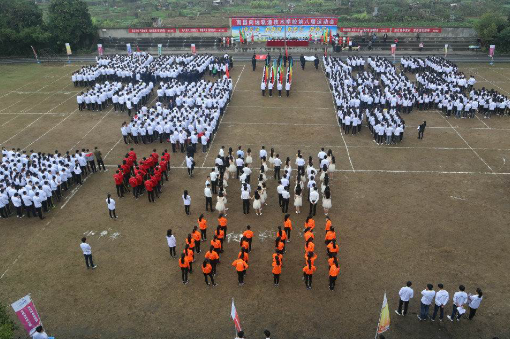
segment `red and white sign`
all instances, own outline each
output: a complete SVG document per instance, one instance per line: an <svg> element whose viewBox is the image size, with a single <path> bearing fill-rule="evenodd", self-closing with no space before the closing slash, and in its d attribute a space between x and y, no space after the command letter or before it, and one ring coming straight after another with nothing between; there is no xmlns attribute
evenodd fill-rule
<svg viewBox="0 0 510 339"><path fill-rule="evenodd" d="M224 33L228 32L228 28L179 28L178 31L180 33Z"/></svg>
<svg viewBox="0 0 510 339"><path fill-rule="evenodd" d="M231 26L276 26L280 25L307 26L337 26L338 22L338 18L332 17L292 17L288 18L278 17L231 17Z"/></svg>
<svg viewBox="0 0 510 339"><path fill-rule="evenodd" d="M41 321L39 317L36 309L29 295L28 295L15 302L11 305L17 315L19 319L30 336L34 333L36 328L41 325Z"/></svg>
<svg viewBox="0 0 510 339"><path fill-rule="evenodd" d="M234 322L235 326L237 332L241 331L241 327L239 317L236 310L234 303L234 299L232 299L231 316Z"/></svg>
<svg viewBox="0 0 510 339"><path fill-rule="evenodd" d="M490 45L489 54L490 57L493 57L494 55L495 49L495 45Z"/></svg>
<svg viewBox="0 0 510 339"><path fill-rule="evenodd" d="M129 33L176 33L177 29L175 28L129 28Z"/></svg>
<svg viewBox="0 0 510 339"><path fill-rule="evenodd" d="M396 48L396 44L391 44L391 53L394 57L395 56Z"/></svg>
<svg viewBox="0 0 510 339"><path fill-rule="evenodd" d="M257 54L255 57L256 60L266 60L267 56L266 54Z"/></svg>
<svg viewBox="0 0 510 339"><path fill-rule="evenodd" d="M350 33L361 33L365 32L372 33L441 33L443 28L416 28L418 27L412 28L381 28L359 27L341 27L339 32Z"/></svg>

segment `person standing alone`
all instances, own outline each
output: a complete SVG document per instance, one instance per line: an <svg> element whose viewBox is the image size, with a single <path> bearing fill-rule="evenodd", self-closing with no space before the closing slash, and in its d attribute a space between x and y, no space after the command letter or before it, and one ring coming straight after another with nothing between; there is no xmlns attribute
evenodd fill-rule
<svg viewBox="0 0 510 339"><path fill-rule="evenodd" d="M87 269L89 269L91 266L93 270L94 269L98 266L96 265L94 265L91 250L91 246L85 241L87 240L85 236L81 239L82 243L80 245L84 255Z"/></svg>

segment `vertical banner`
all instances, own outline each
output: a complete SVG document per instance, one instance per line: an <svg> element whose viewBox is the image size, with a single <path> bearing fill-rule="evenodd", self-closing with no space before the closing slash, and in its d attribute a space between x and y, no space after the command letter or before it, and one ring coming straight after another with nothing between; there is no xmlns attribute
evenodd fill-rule
<svg viewBox="0 0 510 339"><path fill-rule="evenodd" d="M236 333L237 335L237 332L241 331L241 327L239 317L237 313L236 308L234 303L234 299L232 297L231 315L231 317L234 322Z"/></svg>
<svg viewBox="0 0 510 339"><path fill-rule="evenodd" d="M191 52L192 54L196 54L196 48L195 44L191 44Z"/></svg>
<svg viewBox="0 0 510 339"><path fill-rule="evenodd" d="M34 47L32 45L31 47L34 54L35 60L36 58L37 63L40 63L39 59L38 61L38 56Z"/></svg>
<svg viewBox="0 0 510 339"><path fill-rule="evenodd" d="M72 51L69 43L65 43L66 51L68 56L71 55L72 55Z"/></svg>
<svg viewBox="0 0 510 339"><path fill-rule="evenodd" d="M448 50L449 45L447 44L445 44L444 49L445 54L445 58L446 58Z"/></svg>
<svg viewBox="0 0 510 339"><path fill-rule="evenodd" d="M102 44L97 44L98 51L98 55L101 56L103 55L103 48Z"/></svg>
<svg viewBox="0 0 510 339"><path fill-rule="evenodd" d="M492 59L494 57L495 49L495 45L491 45L490 44L489 55Z"/></svg>
<svg viewBox="0 0 510 339"><path fill-rule="evenodd" d="M158 44L158 56L161 56L162 54L162 44Z"/></svg>
<svg viewBox="0 0 510 339"><path fill-rule="evenodd" d="M379 320L379 322L377 327L376 336L375 335L376 339L379 333L380 334L390 329L390 320L389 309L387 301L386 293L385 292Z"/></svg>
<svg viewBox="0 0 510 339"><path fill-rule="evenodd" d="M132 54L132 50L131 45L132 44L128 43L126 45L128 55Z"/></svg>
<svg viewBox="0 0 510 339"><path fill-rule="evenodd" d="M391 53L393 57L393 63L395 63L396 46L396 45L397 44L391 44Z"/></svg>
<svg viewBox="0 0 510 339"><path fill-rule="evenodd" d="M42 324L34 304L29 295L28 295L15 302L11 305L19 319L30 336L34 333L36 328Z"/></svg>

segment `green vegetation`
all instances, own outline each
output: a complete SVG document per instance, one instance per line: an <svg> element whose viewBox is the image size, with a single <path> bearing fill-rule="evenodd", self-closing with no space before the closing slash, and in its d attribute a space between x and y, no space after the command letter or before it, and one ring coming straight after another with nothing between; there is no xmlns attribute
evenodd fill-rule
<svg viewBox="0 0 510 339"><path fill-rule="evenodd" d="M234 15L275 15L282 14L293 15L337 15L342 26L358 26L362 25L377 26L428 26L473 27L474 22L485 12L510 13L510 2L506 0L404 0L220 0L216 2L212 0L84 0L88 5L94 23L101 27L142 27L151 26L159 17L162 26L229 26L228 17ZM47 0L36 0L44 12L48 9Z"/></svg>
<svg viewBox="0 0 510 339"><path fill-rule="evenodd" d="M10 339L14 338L14 331L18 328L10 317L7 312L6 307L3 306L3 304L0 304L0 339Z"/></svg>
<svg viewBox="0 0 510 339"><path fill-rule="evenodd" d="M46 3L46 12L43 17L43 9L30 0L0 0L0 45L0 55L28 55L32 53L30 46L34 46L36 50L49 49L53 52L60 52L64 50L66 41L71 43L73 50L89 49L94 41L98 31L93 25L86 3L81 0L52 0Z"/></svg>

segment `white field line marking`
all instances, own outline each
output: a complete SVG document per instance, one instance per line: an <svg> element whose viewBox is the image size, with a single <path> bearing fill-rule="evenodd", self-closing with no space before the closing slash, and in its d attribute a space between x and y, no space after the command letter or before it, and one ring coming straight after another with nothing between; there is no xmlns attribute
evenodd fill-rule
<svg viewBox="0 0 510 339"><path fill-rule="evenodd" d="M279 106L260 106L252 105L254 106L247 105L245 106L230 106L233 108L254 108L273 109L299 109L318 110L329 110L332 108L318 107L300 107L302 106L297 107Z"/></svg>
<svg viewBox="0 0 510 339"><path fill-rule="evenodd" d="M495 172L493 170L486 162L468 143L456 129L450 124L449 120L444 117L439 111L438 113L443 119L447 121L447 122L451 127L464 142L473 152L489 169L491 172Z"/></svg>
<svg viewBox="0 0 510 339"><path fill-rule="evenodd" d="M329 93L329 91L315 91L297 90L293 90L293 93ZM261 93L260 90L244 89L239 89L238 92L255 92L259 94ZM282 91L283 93L283 90Z"/></svg>
<svg viewBox="0 0 510 339"><path fill-rule="evenodd" d="M448 171L426 170L379 170L373 169L365 170L361 169L357 169L354 173L358 174L363 173L381 173L404 174L457 174L480 175L510 175L510 172L487 172L465 171ZM340 172L353 173L352 169L339 169L334 172ZM172 165L171 169L180 169L187 170L187 167L173 166ZM203 170L201 169L209 170L211 167L195 167L196 170ZM105 167L116 167L119 165L107 164L106 163ZM273 170L272 169L268 169L268 172Z"/></svg>
<svg viewBox="0 0 510 339"><path fill-rule="evenodd" d="M328 81L326 76L323 77L325 78L329 91L330 89L330 93L332 101L334 113L334 116L337 124L339 128L340 134L345 147L346 151L352 170L352 172L355 172L355 170L353 166L352 160L350 156L349 150L342 131L340 123L339 123L337 115L335 110L335 106L334 97L332 92L327 81Z"/></svg>
<svg viewBox="0 0 510 339"><path fill-rule="evenodd" d="M40 136L35 140L22 149L25 150L33 144L38 141L50 132L61 124L70 117L71 117L73 113L77 111L79 109L76 109L76 110L68 115L60 121L57 123L43 134Z"/></svg>
<svg viewBox="0 0 510 339"><path fill-rule="evenodd" d="M68 97L68 99L62 102L44 114L42 114L36 119L14 135L8 139L2 142L2 144L3 144L11 140L22 132L24 131L39 120L45 115L58 107L68 100L70 99ZM64 88L68 86L67 84Z"/></svg>
<svg viewBox="0 0 510 339"><path fill-rule="evenodd" d="M335 125L331 124L323 124L303 123L286 123L266 122L223 122L223 124L236 125L271 125L292 126L326 126L330 127Z"/></svg>
<svg viewBox="0 0 510 339"><path fill-rule="evenodd" d="M85 183L85 182L90 176L90 174L82 180L82 185L77 184L77 186L73 189L71 193L67 198L63 205L61 207L61 211L74 196Z"/></svg>
<svg viewBox="0 0 510 339"><path fill-rule="evenodd" d="M217 133L214 134L209 147L208 151L207 151L203 161L202 166L203 167L207 159L209 153L213 146L214 141L216 136L220 131L220 127L223 120L223 119L227 113L227 109L230 107L249 107L247 106L230 106L230 103L233 97L236 90L237 85L244 71L246 65L243 65L243 67L235 84L233 88L231 97L229 102L226 107L222 116L218 124L218 129Z"/></svg>
<svg viewBox="0 0 510 339"><path fill-rule="evenodd" d="M26 112L22 113L18 112L6 112L4 113L0 113L0 115L45 115L43 114L52 115L61 115L70 114L69 112L61 113L44 113L36 112L38 113L32 112Z"/></svg>
<svg viewBox="0 0 510 339"><path fill-rule="evenodd" d="M10 264L0 277L0 280L3 279L3 278L6 274L18 260L19 260L23 253L20 253L16 259Z"/></svg>
<svg viewBox="0 0 510 339"><path fill-rule="evenodd" d="M106 154L103 160L107 160L106 159L108 156L112 151L123 139L123 137L121 137L114 145ZM116 165L112 165L116 167L118 166Z"/></svg>
<svg viewBox="0 0 510 339"><path fill-rule="evenodd" d="M46 98L40 101L36 104L32 106L29 108L25 109L19 113L22 113L26 112L35 107L41 103L47 100L56 94L53 94L46 97ZM68 77L70 73L66 73L66 74L54 81L50 83L38 90L33 93L38 93L43 89L56 82L61 81L59 80L65 77ZM62 88L61 92L62 91L71 84L67 84ZM52 111L51 109L50 111Z"/></svg>
<svg viewBox="0 0 510 339"><path fill-rule="evenodd" d="M12 93L14 93L25 87L34 83L40 81L40 79L36 79L38 80L35 80L20 87L1 96L0 95L0 99Z"/></svg>
<svg viewBox="0 0 510 339"><path fill-rule="evenodd" d="M1 125L2 127L15 119L20 115L17 115L7 121Z"/></svg>
<svg viewBox="0 0 510 339"><path fill-rule="evenodd" d="M74 145L68 150L71 151L87 137L87 135L89 135L92 130L94 130L106 117L107 116L112 112L114 107L112 106L110 110L105 114L99 120L81 139Z"/></svg>

